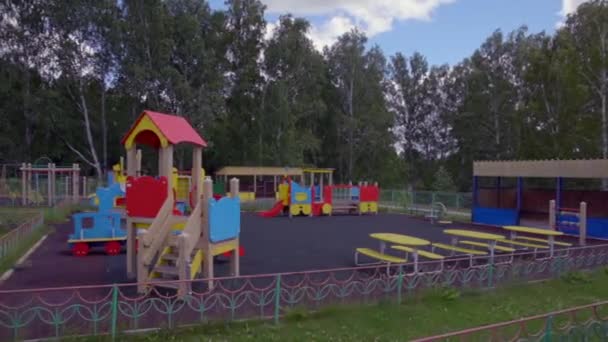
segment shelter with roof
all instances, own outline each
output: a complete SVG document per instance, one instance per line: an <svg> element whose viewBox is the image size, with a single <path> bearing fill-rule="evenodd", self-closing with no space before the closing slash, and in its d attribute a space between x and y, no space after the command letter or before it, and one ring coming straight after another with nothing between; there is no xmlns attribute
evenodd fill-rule
<svg viewBox="0 0 608 342"><path fill-rule="evenodd" d="M608 159L592 159L590 160L535 160L513 161L475 161L473 167L473 186L472 221L476 223L498 225L519 225L524 215L533 219L542 217L541 221L548 222L549 201L554 199L558 208L574 208L579 206L579 202L586 202L588 206L587 232L589 236L602 237L608 237L608 192L599 190L583 189L573 190L565 187L565 182L588 182L593 179L608 179ZM541 190L525 187L525 179L532 179L545 185Z"/></svg>
<svg viewBox="0 0 608 342"><path fill-rule="evenodd" d="M303 186L309 181L311 186L316 183L323 185L324 181L328 185L333 185L333 168L293 167L281 167L275 166L271 167L265 166L227 166L214 173L218 179L217 186L220 187L227 183L228 178L232 176L241 178L241 195L248 196L250 200L259 197L275 197L280 183L283 177L288 177L299 180ZM216 192L225 191L222 189L216 189ZM223 182L218 181L223 179Z"/></svg>
<svg viewBox="0 0 608 342"><path fill-rule="evenodd" d="M164 181L151 184L152 180L140 179L134 180L133 184L143 183L138 187L144 190L156 187L156 191L141 191L141 195L135 191L136 185L127 186L127 197L140 199L137 201L129 199L127 203L127 269L130 274L137 269L135 253L136 228L150 223L151 219L155 217L168 196L174 199L175 195L173 183L177 181L175 175L173 162L174 146L183 143L193 145L192 162L191 207L194 208L200 199L202 192L202 152L207 143L183 117L145 110L140 115L122 139L127 155L127 177L137 177L137 145L145 145L158 150L158 176ZM157 187L162 185L163 189ZM133 192L129 196L129 191Z"/></svg>

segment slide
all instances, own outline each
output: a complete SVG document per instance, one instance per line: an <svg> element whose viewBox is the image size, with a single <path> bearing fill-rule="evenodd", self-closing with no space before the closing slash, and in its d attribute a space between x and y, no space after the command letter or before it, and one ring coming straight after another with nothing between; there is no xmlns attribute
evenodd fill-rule
<svg viewBox="0 0 608 342"><path fill-rule="evenodd" d="M282 200L277 201L274 206L269 210L268 211L260 212L260 216L265 217L275 217L281 214L282 211L284 206Z"/></svg>

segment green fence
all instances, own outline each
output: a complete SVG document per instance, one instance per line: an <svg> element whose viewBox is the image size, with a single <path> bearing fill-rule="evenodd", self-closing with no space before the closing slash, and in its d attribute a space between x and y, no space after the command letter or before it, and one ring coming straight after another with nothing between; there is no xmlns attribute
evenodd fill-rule
<svg viewBox="0 0 608 342"><path fill-rule="evenodd" d="M382 189L380 195L380 205L386 209L391 210L400 210L413 211L430 208L433 203L439 202L446 206L448 211L466 213L470 211L472 204L472 193L466 193L444 192L422 191L413 191L390 189Z"/></svg>

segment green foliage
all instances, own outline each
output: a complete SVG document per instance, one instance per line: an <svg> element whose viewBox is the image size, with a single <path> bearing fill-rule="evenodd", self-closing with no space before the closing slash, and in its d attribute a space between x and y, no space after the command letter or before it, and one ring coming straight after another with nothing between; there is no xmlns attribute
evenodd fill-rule
<svg viewBox="0 0 608 342"><path fill-rule="evenodd" d="M447 170L441 165L434 175L433 189L434 191L451 192L455 191L456 189L451 176Z"/></svg>
<svg viewBox="0 0 608 342"><path fill-rule="evenodd" d="M471 55L455 65L430 66L422 53L385 55L379 47L367 44L367 36L358 30L348 31L321 52L309 40L310 25L305 19L282 15L272 33L266 38L265 5L259 0L229 0L221 10L212 10L205 0L81 1L10 1L0 3L0 51L0 151L0 162L30 162L44 155L58 163L80 162L90 177L118 161L123 150L119 140L143 108L185 116L208 141L204 165L209 174L226 165L320 166L337 168L336 181L379 181L382 187L398 187L470 190L472 161L489 159L574 158L608 157L608 78L603 76L608 68L607 0L594 0L583 3L554 34L528 32L525 26L510 33L494 32ZM186 149L177 148L175 154L176 165L187 168L192 160ZM155 171L157 164L146 149L142 167ZM432 177L440 165L449 177Z"/></svg>
<svg viewBox="0 0 608 342"><path fill-rule="evenodd" d="M52 232L52 229L47 226L41 226L30 235L18 241L16 246L12 250L0 260L0 275L4 274L8 270L14 267L16 262L26 253L44 236Z"/></svg>

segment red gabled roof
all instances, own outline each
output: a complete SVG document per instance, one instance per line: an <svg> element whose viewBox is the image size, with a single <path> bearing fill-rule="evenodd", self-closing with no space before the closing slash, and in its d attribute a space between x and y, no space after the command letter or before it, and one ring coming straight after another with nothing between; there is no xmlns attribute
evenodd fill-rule
<svg viewBox="0 0 608 342"><path fill-rule="evenodd" d="M121 143L124 144L126 140L137 126L144 116L148 116L170 143L174 145L185 142L186 143L190 143L197 146L206 147L207 145L206 141L198 134L185 118L179 116L161 113L145 110L140 115L136 121L122 139Z"/></svg>

